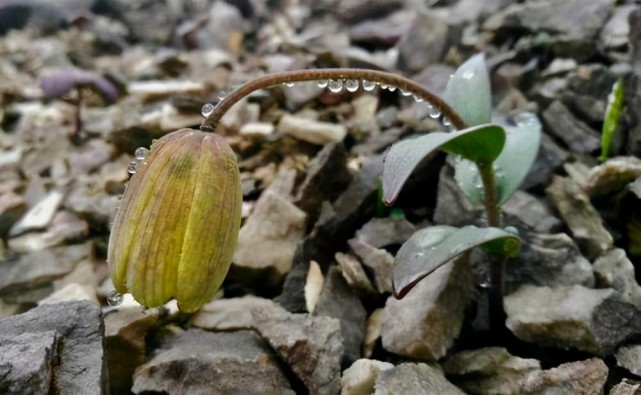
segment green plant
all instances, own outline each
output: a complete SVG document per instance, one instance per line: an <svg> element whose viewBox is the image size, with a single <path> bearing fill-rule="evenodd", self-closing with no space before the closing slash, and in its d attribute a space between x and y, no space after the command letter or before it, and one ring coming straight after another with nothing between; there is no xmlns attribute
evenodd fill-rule
<svg viewBox="0 0 641 395"><path fill-rule="evenodd" d="M619 79L613 86L612 91L608 97L608 103L605 114L605 117L602 129L601 148L601 154L598 161L605 162L608 158L612 140L619 126L621 117L624 112L624 97L623 80Z"/></svg>
<svg viewBox="0 0 641 395"><path fill-rule="evenodd" d="M401 95L413 97L417 102L428 102L431 116L456 129L451 132L432 132L411 141L402 141L394 145L387 154L382 181L383 200L389 205L393 202L410 174L423 159L439 148L457 156L456 172L458 181L470 200L485 204L489 228L464 227L460 229L435 226L418 232L399 249L394 274L395 295L401 297L416 283L450 259L476 246L480 246L489 252L509 256L517 255L521 243L517 235L500 227L500 206L516 189L532 164L538 148L540 126L533 117L522 117L515 125L503 126L490 123L490 88L483 58L476 56L463 65L449 81L445 101L407 78L386 72L361 69L324 69L289 71L257 78L235 89L215 106L209 103L203 106L202 112L205 119L200 127L203 132L215 132L222 117L235 103L254 91L272 86L292 85L301 81L318 81L319 86L336 93L342 91L354 92L360 88L368 92L376 88L399 90ZM119 292L135 290L134 297L146 305L158 305L175 296L186 311L196 311L213 292L211 287L203 291L204 284L214 283L219 286L230 264L231 254L215 262L210 271L198 271L194 262L177 254L155 257L165 265L157 269L158 263L151 262L143 252L154 243L154 237L134 248L136 234L145 235L145 228L140 229L139 222L157 224L155 219L149 219L155 206L149 199L143 204L135 192L129 193L134 183L136 191L151 191L160 181L159 175L150 172L147 176L135 175L123 198L124 209L120 209L110 241L109 258L113 278ZM193 203L174 212L190 217L195 210L205 211L223 203L238 208L237 198L227 198L227 192L218 195L221 199L193 199L193 191L182 194L178 200ZM179 280L173 289L168 278L176 267L187 268L194 283L189 285L189 296L180 297L178 287L187 285ZM214 247L197 258L207 260L218 251L230 251L234 246L235 235L214 240ZM151 149L156 161L175 167L177 158L168 150L163 154ZM229 182L226 191L236 190L237 176L223 172L218 182ZM180 184L169 173L162 186L164 191L176 191L182 188L167 188L171 183ZM138 253L134 257L119 258L116 253L124 248ZM226 235L236 234L238 229L236 225L220 230ZM209 236L196 230L192 234L209 240ZM174 132L162 138L159 143L178 132ZM159 281L157 273L166 273ZM501 177L496 177L496 170L501 170ZM215 191L214 184L205 186ZM404 259L409 253L414 259Z"/></svg>
<svg viewBox="0 0 641 395"><path fill-rule="evenodd" d="M455 177L460 187L472 203L483 203L488 227L482 228L467 226L459 229L447 226L433 226L418 231L401 247L395 259L394 276L394 294L399 298L403 297L414 285L451 259L475 247L480 247L490 254L490 304L494 317L489 318L497 324L502 315L503 274L506 258L519 254L521 244L518 235L509 229L502 229L500 207L516 190L527 174L537 154L540 141L541 126L535 115L526 113L515 117L513 124L491 124L491 100L490 83L483 56L477 54L463 64L450 79L445 94L446 100L460 116L461 123L452 123L457 130L448 133L434 132L409 140L404 140L393 145L386 156L383 177L384 200L389 205L395 201L407 179L417 166L439 149L454 156Z"/></svg>

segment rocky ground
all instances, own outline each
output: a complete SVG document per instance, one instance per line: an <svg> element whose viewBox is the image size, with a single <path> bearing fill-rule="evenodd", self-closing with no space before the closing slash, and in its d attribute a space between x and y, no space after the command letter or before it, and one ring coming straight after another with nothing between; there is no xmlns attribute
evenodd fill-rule
<svg viewBox="0 0 641 395"><path fill-rule="evenodd" d="M388 394L641 394L641 234L641 92L641 7L630 1L594 0L343 0L295 1L121 0L9 0L0 3L0 359L0 393L97 393ZM482 222L481 210L465 201L444 158L437 158L410 181L392 211L378 203L383 151L404 136L443 128L436 119L417 116L413 100L389 89L330 92L313 82L278 87L250 95L227 114L218 130L238 153L244 198L243 223L233 264L220 296L191 317L180 313L174 304L144 310L128 295L114 297L105 260L110 222L128 178L134 150L171 131L201 124L201 107L238 84L269 72L319 67L361 67L389 70L406 76L441 94L451 72L478 50L486 53L492 77L495 115L510 117L526 111L535 112L545 127L539 155L521 190L504 207L504 223L517 227L525 243L521 255L508 263L505 304L507 318L504 328L489 328L482 253L451 261L421 283L401 301L390 296L394 253L416 230L436 223L457 226ZM623 77L627 107L608 162L599 164L600 133L612 85Z"/></svg>

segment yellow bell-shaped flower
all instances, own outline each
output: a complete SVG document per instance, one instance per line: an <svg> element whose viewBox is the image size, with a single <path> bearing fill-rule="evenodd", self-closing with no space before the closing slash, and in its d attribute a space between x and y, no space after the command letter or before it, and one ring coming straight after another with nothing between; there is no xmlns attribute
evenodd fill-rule
<svg viewBox="0 0 641 395"><path fill-rule="evenodd" d="M108 260L113 282L118 293L131 293L136 300L147 307L158 307L174 297L177 301L179 309L185 312L194 312L211 299L222 284L230 266L240 227L242 199L239 171L234 153L224 139L216 134L182 128L165 136L154 143L142 162L138 166L123 196L121 205L115 217L108 249Z"/></svg>

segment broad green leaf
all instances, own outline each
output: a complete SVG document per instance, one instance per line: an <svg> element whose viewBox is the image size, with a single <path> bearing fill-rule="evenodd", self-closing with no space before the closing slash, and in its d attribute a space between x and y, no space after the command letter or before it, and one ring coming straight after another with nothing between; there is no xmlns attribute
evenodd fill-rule
<svg viewBox="0 0 641 395"><path fill-rule="evenodd" d="M383 173L383 197L386 204L392 204L410 175L421 162L438 149L442 149L449 153L477 162L489 163L495 160L503 148L505 141L505 132L503 128L497 125L488 124L477 126L462 130L447 133L443 132L434 132L415 138L404 140L394 144L386 154Z"/></svg>
<svg viewBox="0 0 641 395"><path fill-rule="evenodd" d="M521 243L519 238L515 234L499 228L480 228L473 226L458 228L447 226L433 226L416 231L410 239L403 244L396 255L393 274L394 295L398 298L404 297L411 288L428 275L453 258L475 247L482 247L489 252L510 256L516 256L520 251Z"/></svg>
<svg viewBox="0 0 641 395"><path fill-rule="evenodd" d="M466 124L470 126L485 124L491 122L491 93L489 76L483 54L478 54L473 56L461 65L451 77L446 87L444 98L458 113Z"/></svg>
<svg viewBox="0 0 641 395"><path fill-rule="evenodd" d="M514 120L515 126L505 125L506 133L506 140L502 152L493 163L497 184L499 204L503 204L513 195L527 175L536 158L539 149L541 136L541 124L535 114L529 113L523 113L516 116ZM483 196L483 187L477 166L472 161L462 159L455 161L455 178L459 186L464 192L471 202L477 204L482 202Z"/></svg>
<svg viewBox="0 0 641 395"><path fill-rule="evenodd" d="M608 104L602 129L601 148L601 154L598 161L605 162L608 158L609 152L612 140L618 128L621 116L623 112L624 97L623 80L621 78L614 84L613 89L608 98Z"/></svg>

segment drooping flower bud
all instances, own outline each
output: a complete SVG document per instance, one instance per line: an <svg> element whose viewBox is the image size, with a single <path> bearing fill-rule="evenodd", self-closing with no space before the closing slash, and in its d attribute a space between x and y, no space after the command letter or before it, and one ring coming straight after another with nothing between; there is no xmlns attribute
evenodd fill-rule
<svg viewBox="0 0 641 395"><path fill-rule="evenodd" d="M108 249L108 260L112 279L117 291L121 293L130 292L138 302L148 307L160 306L173 298L177 300L179 309L186 312L194 312L211 299L222 283L228 271L236 245L241 217L242 197L239 172L234 153L224 139L216 134L182 128L165 136L154 143L130 181L114 221Z"/></svg>

